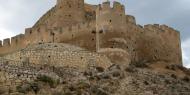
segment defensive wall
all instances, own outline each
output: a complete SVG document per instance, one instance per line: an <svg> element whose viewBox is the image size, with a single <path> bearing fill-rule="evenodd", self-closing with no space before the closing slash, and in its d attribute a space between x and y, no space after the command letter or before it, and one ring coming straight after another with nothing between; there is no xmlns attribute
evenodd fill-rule
<svg viewBox="0 0 190 95"><path fill-rule="evenodd" d="M92 48L96 45L94 44L90 45L87 43L86 45L85 41L91 41L88 43L94 43L92 42L93 40L95 44L95 38L93 36L95 35L91 32L95 31L95 27L94 22L90 22L92 23L84 23L73 26L65 27L59 27L52 29L46 29L48 28L44 25L42 25L36 28L28 28L25 30L25 34L21 34L11 38L12 39L5 39L2 41L0 49L1 53L0 55L2 55L10 53L21 49L26 47L27 46L38 43L57 43L61 42L73 44L75 43L79 46L87 46L87 45ZM86 36L86 40L81 39L82 40L78 40L76 39L82 37L83 37ZM76 40L74 40L75 38Z"/></svg>
<svg viewBox="0 0 190 95"><path fill-rule="evenodd" d="M39 44L41 45L36 45L11 54L7 55L3 57L5 59L18 61L25 62L33 64L43 64L52 65L56 67L66 67L81 68L81 70L85 70L88 66L88 65L93 64L97 66L101 66L102 67L107 68L113 64L109 61L109 60L105 55L101 55L96 53L92 53L88 51L75 46L64 44Z"/></svg>
<svg viewBox="0 0 190 95"><path fill-rule="evenodd" d="M44 75L53 77L55 79L59 79L59 77L55 72L56 70L57 69L52 66L46 67L48 66L43 65L31 64L26 64L25 62L21 61L10 60L2 58L0 58L0 71L1 69L0 76L0 83L2 87L3 85L3 88L13 88L17 86L26 82L33 81L40 75Z"/></svg>
<svg viewBox="0 0 190 95"><path fill-rule="evenodd" d="M182 64L182 56L181 49L180 36L179 32L178 32L172 28L169 27L165 25L160 25L156 24L152 25L148 24L150 25L145 25L142 31L140 26L139 29L136 30L139 31L140 35L139 38L136 39L136 51L138 51L137 54L139 56L138 59L142 61L144 60L147 61L164 61L175 64ZM146 60L147 59L149 60Z"/></svg>
<svg viewBox="0 0 190 95"><path fill-rule="evenodd" d="M121 48L128 51L131 57L131 61L137 62L142 61L142 62L147 61L147 62L154 61L163 61L169 62L175 64L182 64L181 51L180 34L174 29L165 25L161 25L157 24L151 25L151 24L143 26L139 25L136 24L136 21L134 17L130 15L125 15L125 10L124 6L116 2L113 3L113 7L110 6L110 2L105 2L101 5L99 5L96 11L96 19L97 29L99 37L100 48ZM111 39L121 39L125 41L115 41Z"/></svg>
<svg viewBox="0 0 190 95"><path fill-rule="evenodd" d="M131 57L131 62L140 62L163 61L175 64L182 64L181 44L180 41L180 33L176 31L176 30L165 25L161 25L157 24L151 25L151 24L143 26L137 25L134 17L130 15L126 15L124 6L117 2L114 2L113 7L110 7L110 2L106 2L101 5L95 6L91 6L94 8L89 9L91 16L95 8L97 7L96 12L96 20L88 21L84 23L79 23L74 25L70 25L66 27L64 26L58 26L50 27L46 24L42 23L38 24L34 27L26 29L25 34L23 34L1 41L0 48L0 55L4 55L37 43L66 43L74 45L85 48L90 51L95 51L98 40L100 48L117 48L125 50L130 55L125 57ZM49 21L45 19L43 20L49 22ZM99 36L97 39L97 35ZM52 9L55 11L57 10ZM47 12L50 13L52 12Z"/></svg>

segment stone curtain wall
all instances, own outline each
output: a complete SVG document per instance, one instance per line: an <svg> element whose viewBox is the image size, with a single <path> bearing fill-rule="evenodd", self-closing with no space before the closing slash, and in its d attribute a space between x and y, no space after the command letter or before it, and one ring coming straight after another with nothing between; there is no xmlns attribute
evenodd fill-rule
<svg viewBox="0 0 190 95"><path fill-rule="evenodd" d="M15 61L9 60L2 58L0 58L0 71L1 69L0 76L1 74L0 79L0 81L1 85L6 86L10 86L10 87L14 85L15 86L22 83L22 82L31 81L35 80L37 77L37 76L42 75L46 75L51 76L57 78L59 77L54 73L53 72L53 68L47 70L43 68L46 68L42 65L31 64L27 64L23 62L19 61Z"/></svg>
<svg viewBox="0 0 190 95"><path fill-rule="evenodd" d="M95 35L90 32L95 31L95 22L89 22L91 23L86 22L88 23L83 23L76 25L65 27L57 27L53 29L49 29L45 26L43 25L37 28L29 28L25 30L25 34L21 34L11 38L12 39L6 39L2 41L0 41L0 56L2 56L15 51L25 48L29 45L40 43L63 43L61 42L67 43L74 44L78 46L86 47L88 46L92 49L93 49L95 42L90 40L94 39L96 39L92 37ZM86 40L81 40L78 38L86 38ZM92 45L89 44L91 43Z"/></svg>
<svg viewBox="0 0 190 95"><path fill-rule="evenodd" d="M137 25L134 23L127 23L125 28L122 30L115 30L105 31L99 34L100 36L100 48L120 48L126 50L129 54L132 62L147 62L164 61L171 64L180 64L182 65L181 43L180 42L180 33L174 29L165 25L157 25L159 24L151 25L147 25L143 26ZM122 39L122 41L114 40L116 39Z"/></svg>
<svg viewBox="0 0 190 95"><path fill-rule="evenodd" d="M95 53L91 53L85 50L81 49L77 49L77 47L68 46L65 44L62 45L62 46L54 44L43 44L38 47L32 47L35 49L29 48L27 48L24 50L19 51L15 53L4 56L5 59L21 61L29 61L29 63L34 64L47 64L52 65L57 67L62 66L74 67L83 69L87 68L87 67L90 63L94 63L95 65L100 66L105 68L110 66L111 64L111 63L108 58L104 55L100 55ZM52 48L53 47L55 48Z"/></svg>

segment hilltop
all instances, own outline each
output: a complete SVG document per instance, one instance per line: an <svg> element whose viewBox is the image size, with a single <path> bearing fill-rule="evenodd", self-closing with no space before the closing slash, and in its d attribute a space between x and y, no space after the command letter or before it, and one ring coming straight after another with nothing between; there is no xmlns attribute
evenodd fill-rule
<svg viewBox="0 0 190 95"><path fill-rule="evenodd" d="M31 27L25 29L25 33L0 41L0 95L190 95L190 70L182 66L182 56L180 36L180 32L166 25L150 24L142 26L136 23L135 17L124 12L126 7L118 2L114 2L112 7L108 1L98 5L85 4L83 0L57 0L57 4L45 14Z"/></svg>

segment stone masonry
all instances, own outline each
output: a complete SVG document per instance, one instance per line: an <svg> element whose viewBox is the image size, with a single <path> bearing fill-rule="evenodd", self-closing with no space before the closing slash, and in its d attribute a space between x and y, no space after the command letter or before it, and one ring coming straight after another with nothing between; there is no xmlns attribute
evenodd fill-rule
<svg viewBox="0 0 190 95"><path fill-rule="evenodd" d="M125 59L130 60L127 62L141 62L164 61L170 64L182 64L182 58L180 38L180 33L176 30L172 28L165 25L154 24L150 24L143 26L136 24L135 17L132 16L125 13L125 6L117 2L113 2L113 7L110 6L110 2L105 2L102 4L97 5L93 5L85 4L83 0L57 0L57 4L45 14L41 17L33 27L25 29L25 34L21 34L11 38L12 39L7 38L0 42L0 56L10 59L13 59L18 61L25 60L29 60L30 63L52 63L63 64L59 62L65 62L65 64L69 64L72 60L78 67L77 62L82 63L87 63L86 57L91 57L97 60L103 60L105 55L109 55L114 53L110 51L118 50L126 52L118 55ZM84 48L84 51L78 50L81 52L75 51L68 51L63 48L50 47L46 48L31 49L27 48L39 43L41 44L46 43L66 43L77 47ZM95 55L89 52L97 52ZM99 62L103 65L105 63ZM26 49L23 52L22 49ZM102 56L96 55L98 54Z"/></svg>

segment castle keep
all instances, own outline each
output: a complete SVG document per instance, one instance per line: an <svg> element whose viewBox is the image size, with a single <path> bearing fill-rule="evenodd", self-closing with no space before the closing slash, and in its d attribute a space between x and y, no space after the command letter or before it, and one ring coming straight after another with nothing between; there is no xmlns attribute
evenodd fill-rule
<svg viewBox="0 0 190 95"><path fill-rule="evenodd" d="M163 61L172 64L182 64L182 58L180 38L180 33L174 29L168 26L164 25L154 24L150 24L142 26L137 24L136 23L135 17L132 16L125 13L125 6L117 2L113 2L113 7L110 6L110 2L105 2L99 5L93 5L85 4L83 0L57 0L57 4L45 14L41 17L33 27L25 29L25 34L21 34L14 37L5 39L2 41L0 41L0 56L1 56L7 59L24 60L20 57L27 54L18 55L21 53L17 52L36 44L53 43L60 43L69 44L73 46L79 47L85 49L82 51L88 51L102 55L106 56L112 59L111 62L115 59L119 59L121 63L130 62L148 62ZM30 53L27 59L35 63L41 62L29 58L33 58ZM44 53L42 53L44 59L50 57ZM63 54L64 55L60 54L60 56L68 56ZM80 58L82 59L81 55L79 54ZM98 58L102 60L99 56Z"/></svg>

